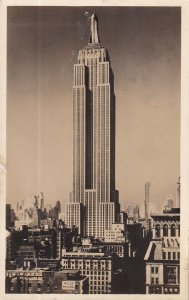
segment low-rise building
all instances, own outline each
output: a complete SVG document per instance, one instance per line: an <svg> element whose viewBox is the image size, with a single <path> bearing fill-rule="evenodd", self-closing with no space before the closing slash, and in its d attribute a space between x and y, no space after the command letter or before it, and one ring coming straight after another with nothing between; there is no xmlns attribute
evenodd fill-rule
<svg viewBox="0 0 189 300"><path fill-rule="evenodd" d="M47 259L43 258L38 258L37 260L36 258L36 263L38 268L47 269L45 268L50 268L52 270L58 270L60 267L60 260L58 259L52 259L54 258L49 259L45 258Z"/></svg>
<svg viewBox="0 0 189 300"><path fill-rule="evenodd" d="M116 268L116 261L117 257L115 254L105 253L103 247L96 247L86 248L79 247L77 250L69 252L63 249L62 256L62 265L63 269L67 269L80 270L82 275L89 277L89 294L110 294L113 292L112 290L114 279Z"/></svg>
<svg viewBox="0 0 189 300"><path fill-rule="evenodd" d="M50 292L58 294L64 293L62 294L88 294L89 292L89 280L87 276L82 276L78 270L60 270L62 271L55 272L54 275L54 281L49 292Z"/></svg>
<svg viewBox="0 0 189 300"><path fill-rule="evenodd" d="M6 271L6 293L29 293L33 294L37 293L64 294L88 294L89 289L88 276L82 276L79 271L69 270L62 270L54 271L46 269L47 270L37 268L30 270L20 269L14 270L10 270Z"/></svg>
<svg viewBox="0 0 189 300"><path fill-rule="evenodd" d="M103 244L105 251L109 252L110 253L115 253L118 257L122 258L126 258L129 254L129 244L124 242L125 243L118 243L114 242L110 243L106 242L108 243L103 243Z"/></svg>

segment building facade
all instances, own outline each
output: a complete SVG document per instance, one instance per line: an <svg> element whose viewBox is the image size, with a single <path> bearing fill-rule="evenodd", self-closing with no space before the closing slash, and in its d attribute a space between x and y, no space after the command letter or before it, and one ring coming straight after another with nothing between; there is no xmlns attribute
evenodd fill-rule
<svg viewBox="0 0 189 300"><path fill-rule="evenodd" d="M88 294L89 290L88 276L82 276L79 271L69 270L62 270L56 271L48 270L44 270L36 268L32 270L27 269L11 270L6 271L6 292L9 293L39 294L43 293L54 294Z"/></svg>
<svg viewBox="0 0 189 300"><path fill-rule="evenodd" d="M105 230L105 236L104 241L107 243L122 243L126 242L126 225L123 223L113 223L110 229Z"/></svg>
<svg viewBox="0 0 189 300"><path fill-rule="evenodd" d="M98 23L96 15L94 13L91 18L91 27L90 36L88 44L84 49L79 51L78 60L74 67L73 100L73 189L70 201L67 205L67 218L66 222L68 226L78 226L82 234L99 238L103 238L106 229L110 229L112 223L118 220L119 207L118 200L118 193L115 189L115 106L114 79L107 50L100 44L98 33ZM85 226L81 224L81 219L85 221ZM86 211L81 210L83 205Z"/></svg>
<svg viewBox="0 0 189 300"><path fill-rule="evenodd" d="M63 269L67 269L80 270L82 275L89 277L89 294L110 294L113 292L113 288L115 279L116 263L116 258L111 254L105 253L102 248L100 251L99 247L92 247L89 249L86 247L80 248L76 251L71 251L69 252L63 249L62 258L62 265Z"/></svg>
<svg viewBox="0 0 189 300"><path fill-rule="evenodd" d="M179 286L180 284L180 213L178 208L176 209L172 208L169 212L166 210L161 214L152 214L153 224L153 235L145 256L146 266L146 294L178 294L180 290Z"/></svg>

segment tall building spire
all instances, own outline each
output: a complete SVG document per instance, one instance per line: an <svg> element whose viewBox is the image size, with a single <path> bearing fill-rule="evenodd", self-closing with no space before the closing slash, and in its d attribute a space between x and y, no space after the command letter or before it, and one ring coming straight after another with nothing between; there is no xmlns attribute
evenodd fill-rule
<svg viewBox="0 0 189 300"><path fill-rule="evenodd" d="M91 24L90 33L88 45L100 45L100 42L98 34L98 21L97 17L95 13L93 13L90 19L91 19Z"/></svg>

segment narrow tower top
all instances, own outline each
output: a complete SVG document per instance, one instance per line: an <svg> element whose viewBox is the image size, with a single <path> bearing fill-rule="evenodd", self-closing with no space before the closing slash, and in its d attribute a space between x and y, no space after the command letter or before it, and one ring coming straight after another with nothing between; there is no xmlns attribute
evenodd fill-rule
<svg viewBox="0 0 189 300"><path fill-rule="evenodd" d="M96 47L100 46L100 42L98 34L98 19L96 14L94 13L93 13L90 19L91 19L90 35L89 37L88 46L98 46Z"/></svg>

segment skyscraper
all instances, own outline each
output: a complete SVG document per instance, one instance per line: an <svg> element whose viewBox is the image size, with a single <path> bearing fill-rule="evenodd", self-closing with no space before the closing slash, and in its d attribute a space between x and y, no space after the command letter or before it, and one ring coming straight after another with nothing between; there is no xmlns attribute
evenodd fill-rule
<svg viewBox="0 0 189 300"><path fill-rule="evenodd" d="M145 208L145 219L149 219L149 212L150 214L149 210L149 206L150 204L149 202L150 188L151 184L150 182L146 182L145 185L145 202L144 200Z"/></svg>
<svg viewBox="0 0 189 300"><path fill-rule="evenodd" d="M74 67L73 96L73 191L71 194L70 202L67 206L67 222L68 226L78 225L80 232L88 236L93 236L103 238L105 229L110 229L112 223L117 221L119 212L118 193L115 189L115 107L114 78L110 63L108 52L101 44L98 33L98 22L97 17L94 13L91 17L91 23L90 34L88 44L85 48L79 51L78 60Z"/></svg>

